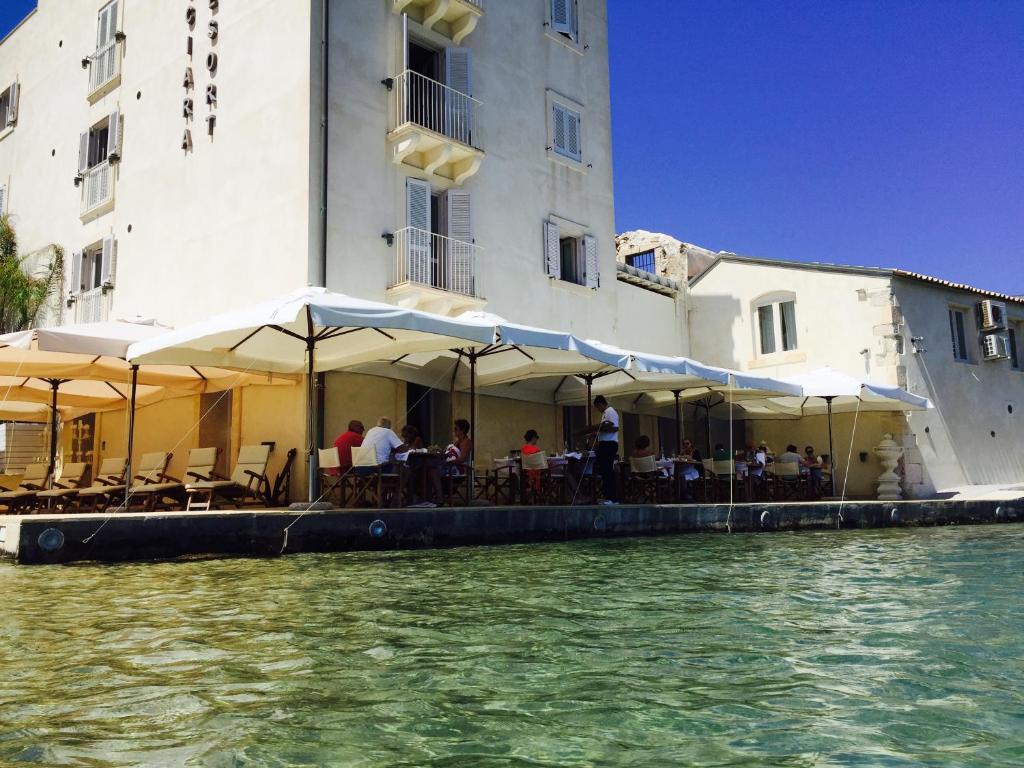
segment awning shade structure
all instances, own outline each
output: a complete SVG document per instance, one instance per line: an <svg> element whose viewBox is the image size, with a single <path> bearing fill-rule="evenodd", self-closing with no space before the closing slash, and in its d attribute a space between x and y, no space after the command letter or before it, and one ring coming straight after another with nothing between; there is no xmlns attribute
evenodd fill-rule
<svg viewBox="0 0 1024 768"><path fill-rule="evenodd" d="M314 371L329 371L418 352L446 349L469 343L488 344L496 340L493 326L468 322L383 303L363 300L311 286L249 307L215 316L209 319L133 345L128 352L131 362L182 365L207 365L245 370L306 374L309 362L308 349L314 349Z"/></svg>
<svg viewBox="0 0 1024 768"><path fill-rule="evenodd" d="M316 458L316 373L340 369L416 353L496 343L495 326L455 319L330 292L323 288L309 287L239 310L228 312L130 347L128 357L134 363L223 366L243 370L307 374L307 447L309 502L315 501L318 476Z"/></svg>
<svg viewBox="0 0 1024 768"><path fill-rule="evenodd" d="M826 415L830 406L833 413L863 411L909 411L930 409L932 405L927 398L913 394L895 386L879 384L857 378L840 371L827 367L813 371L784 378L784 382L800 387L800 394L794 397L770 398L758 405L782 413L804 415Z"/></svg>

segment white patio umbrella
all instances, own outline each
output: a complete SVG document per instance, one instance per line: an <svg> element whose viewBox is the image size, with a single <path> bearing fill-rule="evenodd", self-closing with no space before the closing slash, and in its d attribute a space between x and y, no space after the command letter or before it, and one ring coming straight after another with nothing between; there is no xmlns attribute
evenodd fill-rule
<svg viewBox="0 0 1024 768"><path fill-rule="evenodd" d="M307 374L309 501L314 502L317 480L315 435L316 421L315 373L421 352L449 349L467 345L487 345L497 341L494 327L330 292L323 288L309 287L242 309L228 312L132 346L127 352L130 362L140 364L211 365L236 369Z"/></svg>
<svg viewBox="0 0 1024 768"><path fill-rule="evenodd" d="M833 468L832 476L833 494L837 467L834 451L832 419L833 413L872 411L908 411L929 409L933 407L929 399L906 391L896 386L881 384L857 378L832 368L826 367L805 373L783 378L784 382L800 387L801 393L796 396L767 398L750 402L749 406L759 408L764 415L773 414L783 417L797 417L811 415L826 415L828 420L830 458Z"/></svg>
<svg viewBox="0 0 1024 768"><path fill-rule="evenodd" d="M60 408L71 408L80 413L128 409L128 454L127 477L131 476L131 456L134 440L135 411L139 404L146 405L168 398L224 390L253 383L282 383L282 378L272 382L262 377L209 367L177 366L140 366L125 359L129 345L140 340L155 338L171 330L150 321L135 322L111 321L105 322L37 329L0 336L0 399L4 404L48 402L51 410L50 476L55 465L58 421L64 420Z"/></svg>

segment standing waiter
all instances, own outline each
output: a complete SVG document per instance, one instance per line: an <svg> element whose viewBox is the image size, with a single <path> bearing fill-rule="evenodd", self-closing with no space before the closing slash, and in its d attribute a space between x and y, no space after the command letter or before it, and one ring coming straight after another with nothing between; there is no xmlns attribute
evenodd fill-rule
<svg viewBox="0 0 1024 768"><path fill-rule="evenodd" d="M596 468L602 479L604 504L618 504L617 484L615 474L614 465L618 452L618 435L620 427L620 421L618 413L609 404L604 395L598 395L593 402L594 407L600 412L602 419L599 425L589 433L596 436L597 443L596 454Z"/></svg>

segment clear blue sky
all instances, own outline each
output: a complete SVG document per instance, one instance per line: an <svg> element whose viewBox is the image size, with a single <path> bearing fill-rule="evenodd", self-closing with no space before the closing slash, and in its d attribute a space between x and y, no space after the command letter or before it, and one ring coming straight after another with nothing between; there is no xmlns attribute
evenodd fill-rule
<svg viewBox="0 0 1024 768"><path fill-rule="evenodd" d="M768 257L901 267L1011 293L1024 294L1024 4L1021 0L788 2L784 0L609 0L617 228L659 230L706 247ZM5 32L33 6L32 0L1 0L0 29Z"/></svg>

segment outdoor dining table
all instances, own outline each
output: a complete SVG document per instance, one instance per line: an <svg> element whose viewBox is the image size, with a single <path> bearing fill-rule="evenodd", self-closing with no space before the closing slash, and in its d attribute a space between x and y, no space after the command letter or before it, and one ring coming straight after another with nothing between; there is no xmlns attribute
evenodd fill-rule
<svg viewBox="0 0 1024 768"><path fill-rule="evenodd" d="M441 504L444 498L441 477L446 458L443 453L433 453L422 451L412 451L407 455L405 470L412 473L412 484L416 493L421 500L428 500L428 495L432 495L434 503Z"/></svg>

